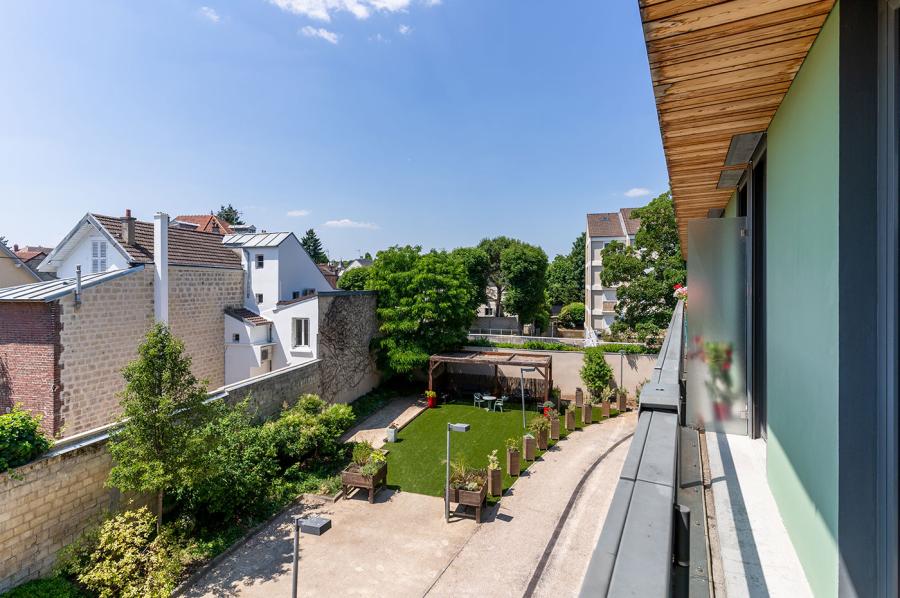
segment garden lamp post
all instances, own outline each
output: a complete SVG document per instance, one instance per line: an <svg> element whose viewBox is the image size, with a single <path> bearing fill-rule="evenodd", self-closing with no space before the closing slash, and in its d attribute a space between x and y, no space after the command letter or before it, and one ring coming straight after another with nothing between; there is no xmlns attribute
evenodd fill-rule
<svg viewBox="0 0 900 598"><path fill-rule="evenodd" d="M526 429L525 402L525 379L524 374L527 372L532 372L536 371L536 367L521 367L520 370L520 384L522 407L522 415L523 429Z"/></svg>
<svg viewBox="0 0 900 598"><path fill-rule="evenodd" d="M453 424L448 422L447 427L446 450L446 465L445 488L445 521L449 522L450 505L449 496L450 463L451 455L451 432L468 432L470 428L470 425L465 423L459 423Z"/></svg>
<svg viewBox="0 0 900 598"><path fill-rule="evenodd" d="M293 517L293 528L294 532L293 545L292 580L292 598L297 598L298 594L298 576L299 554L299 538L301 533L316 535L321 535L331 528L331 520L326 518L314 516L307 518L297 515Z"/></svg>

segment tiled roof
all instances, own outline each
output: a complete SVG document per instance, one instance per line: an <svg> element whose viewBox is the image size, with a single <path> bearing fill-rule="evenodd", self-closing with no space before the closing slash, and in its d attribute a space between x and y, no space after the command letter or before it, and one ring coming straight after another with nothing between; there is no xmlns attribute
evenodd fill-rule
<svg viewBox="0 0 900 598"><path fill-rule="evenodd" d="M328 264L317 264L318 268L332 288L336 288L338 277L337 272Z"/></svg>
<svg viewBox="0 0 900 598"><path fill-rule="evenodd" d="M20 250L15 252L16 256L20 258L21 260L26 262L36 257L47 254L43 251L33 250L32 251L26 250Z"/></svg>
<svg viewBox="0 0 900 598"><path fill-rule="evenodd" d="M215 233L221 235L230 234L233 232L229 224L225 221L211 214L205 215L183 215L177 216L174 220L185 222L197 225L197 231L204 232ZM218 230L215 228L214 224L218 224Z"/></svg>
<svg viewBox="0 0 900 598"><path fill-rule="evenodd" d="M620 211L624 220L628 235L635 235L640 227L640 219L631 217L632 212L638 208L621 208Z"/></svg>
<svg viewBox="0 0 900 598"><path fill-rule="evenodd" d="M611 213L587 214L588 230L589 237L620 237L624 236L618 213Z"/></svg>
<svg viewBox="0 0 900 598"><path fill-rule="evenodd" d="M168 227L168 240L169 264L174 265L202 266L235 269L241 269L241 258L236 252L222 245L222 235ZM126 246L122 238L122 224L120 218L93 214L92 215L127 252L133 263L153 263L154 224L149 222L135 221L135 243Z"/></svg>
<svg viewBox="0 0 900 598"><path fill-rule="evenodd" d="M256 313L244 308L225 308L225 313L230 316L256 326L266 325L271 323L271 321Z"/></svg>

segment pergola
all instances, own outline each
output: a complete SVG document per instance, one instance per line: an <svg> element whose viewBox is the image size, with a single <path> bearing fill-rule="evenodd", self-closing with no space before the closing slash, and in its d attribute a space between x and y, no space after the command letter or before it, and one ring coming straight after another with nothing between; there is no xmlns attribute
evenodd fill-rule
<svg viewBox="0 0 900 598"><path fill-rule="evenodd" d="M494 386L497 387L500 374L500 366L533 367L546 383L544 393L544 401L549 400L550 392L552 385L552 360L551 356L522 353L506 352L477 352L463 351L437 354L430 357L429 361L428 376L429 390L433 390L434 378L446 372L447 364L478 365L486 365L493 366L494 378Z"/></svg>

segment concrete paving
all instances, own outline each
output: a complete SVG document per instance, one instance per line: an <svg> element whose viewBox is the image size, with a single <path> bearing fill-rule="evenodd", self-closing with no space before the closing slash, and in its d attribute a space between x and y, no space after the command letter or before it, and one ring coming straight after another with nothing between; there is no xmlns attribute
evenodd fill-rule
<svg viewBox="0 0 900 598"><path fill-rule="evenodd" d="M707 432L706 441L714 501L720 556L726 593L729 598L756 597L772 597L803 598L812 596L806 577L786 530L768 484L766 473L765 442L761 439L752 440L746 436Z"/></svg>
<svg viewBox="0 0 900 598"><path fill-rule="evenodd" d="M371 415L362 422L347 432L341 440L345 442L349 441L358 442L368 441L376 448L381 448L385 443L386 428L393 424L400 428L404 427L427 407L426 401L418 396L394 398L382 408Z"/></svg>
<svg viewBox="0 0 900 598"><path fill-rule="evenodd" d="M301 537L300 596L526 596L576 596L600 529L637 420L631 413L575 433L534 464L502 500L500 506L488 510L483 525L459 516L444 523L442 498L384 490L377 495L375 504L370 506L362 495L328 505L301 504L274 519L267 527L204 575L186 595L194 597L219 596L266 597L291 595L291 515L319 514L333 519L333 528L320 537Z"/></svg>

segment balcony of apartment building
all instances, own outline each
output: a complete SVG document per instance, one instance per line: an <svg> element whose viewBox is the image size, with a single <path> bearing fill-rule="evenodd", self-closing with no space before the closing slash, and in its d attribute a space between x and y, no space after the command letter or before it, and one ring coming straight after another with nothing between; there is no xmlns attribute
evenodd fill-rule
<svg viewBox="0 0 900 598"><path fill-rule="evenodd" d="M615 315L615 308L618 301L604 301L606 300L597 302L591 313L598 316L609 315Z"/></svg>

